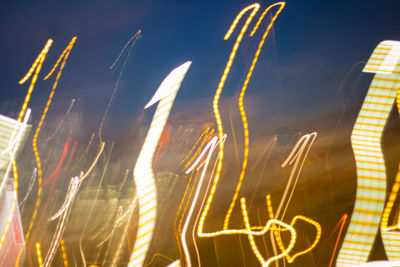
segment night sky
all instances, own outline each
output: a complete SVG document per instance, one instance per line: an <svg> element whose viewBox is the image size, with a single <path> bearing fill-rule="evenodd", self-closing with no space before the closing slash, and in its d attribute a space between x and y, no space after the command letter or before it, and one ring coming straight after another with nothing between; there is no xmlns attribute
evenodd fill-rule
<svg viewBox="0 0 400 267"><path fill-rule="evenodd" d="M111 118L118 116L118 127L131 120L150 98L162 80L171 69L188 60L193 61L178 97L174 112L195 101L211 102L237 33L229 40L222 39L234 18L241 9L254 2L238 1L80 1L67 2L42 1L2 1L0 5L0 33L3 39L0 45L0 65L1 101L11 102L14 109L18 109L26 92L27 84L21 86L16 83L26 72L49 37L55 40L44 65L42 75L47 72L73 36L79 37L68 61L55 96L54 103L69 101L73 98L82 99L90 120L99 121L111 95L118 71L113 72L108 69L128 39L138 30L142 29L142 37L134 48L112 107ZM384 39L400 40L400 18L397 13L400 2L394 1L288 1L265 44L251 81L247 95L254 95L277 113L286 114L303 112L307 114L316 110L336 109L338 104L331 99L338 97L338 88L350 68L358 61L366 61L377 44ZM252 38L248 37L243 40L222 97L229 97L238 93L260 38L261 34ZM50 89L51 82L39 82L33 95L31 106L43 105ZM361 97L367 91L365 86L359 93ZM260 2L265 9L270 2ZM211 113L207 105L202 112ZM372 78L368 75L363 74L368 81ZM356 71L360 74L361 66ZM258 111L263 114L263 107Z"/></svg>

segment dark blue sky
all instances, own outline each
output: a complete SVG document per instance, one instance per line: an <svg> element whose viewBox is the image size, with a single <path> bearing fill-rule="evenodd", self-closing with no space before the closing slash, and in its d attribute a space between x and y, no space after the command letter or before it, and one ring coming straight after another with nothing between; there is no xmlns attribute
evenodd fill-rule
<svg viewBox="0 0 400 267"><path fill-rule="evenodd" d="M135 1L98 0L94 1L2 1L0 5L0 61L1 101L9 101L21 105L28 85L21 86L16 83L26 72L48 38L52 38L54 43L44 65L42 75L48 71L73 36L79 37L72 51L55 96L54 103L67 101L73 98L83 99L88 116L96 121L100 119L110 96L117 76L108 69L125 43L138 29L142 29L142 37L134 48L110 114L122 121L128 120L138 112L151 97L162 80L170 70L189 59L193 63L186 77L174 108L178 112L193 109L194 115L199 106L205 108L207 113L211 113L210 105L204 107L203 100L211 102L237 33L228 41L223 40L224 34L239 11L254 1ZM376 45L384 39L400 40L400 1L392 0L358 1L307 1L289 0L276 22L273 32L265 44L248 90L249 99L254 98L283 113L298 112L309 112L320 108L335 109L336 102L332 100L337 97L337 88L352 65L358 61L366 61ZM246 37L241 46L223 95L227 99L239 91L261 35L252 38ZM44 104L50 89L50 82L39 82L32 98L32 106ZM275 2L260 2L262 9ZM372 78L364 73L363 77L368 81Z"/></svg>

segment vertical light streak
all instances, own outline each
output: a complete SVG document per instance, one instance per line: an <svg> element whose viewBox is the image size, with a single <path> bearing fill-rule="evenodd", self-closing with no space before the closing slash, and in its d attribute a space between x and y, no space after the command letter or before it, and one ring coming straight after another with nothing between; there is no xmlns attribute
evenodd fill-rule
<svg viewBox="0 0 400 267"><path fill-rule="evenodd" d="M39 267L43 267L43 262L41 252L40 243L36 243L36 248L37 258L39 265Z"/></svg>
<svg viewBox="0 0 400 267"><path fill-rule="evenodd" d="M258 59L259 55L270 30L278 16L284 7L286 2L280 2L271 5L263 12L258 21L250 36L254 35L264 17L272 7L279 6L279 8L275 14L272 18L265 31L259 44L247 75L242 88L238 101L239 108L243 124L244 136L244 151L243 156L242 169L240 174L238 183L235 190L230 206L225 217L223 229L228 229L229 221L237 199L242 183L244 178L248 160L249 146L249 135L248 124L243 102L244 102L244 96L249 82Z"/></svg>
<svg viewBox="0 0 400 267"><path fill-rule="evenodd" d="M62 256L64 267L68 267L68 261L65 247L65 243L63 239L62 238L60 245L61 243L61 250Z"/></svg>
<svg viewBox="0 0 400 267"><path fill-rule="evenodd" d="M181 225L183 221L184 215L186 212L187 207L190 201L193 190L196 184L197 178L199 173L197 172L195 176L194 182L192 184L192 180L194 173L192 172L189 177L189 181L188 182L183 196L178 209L177 214L174 221L174 229L177 241L178 248L181 256L183 253L180 244ZM209 126L200 136L191 150L185 158L185 159L180 162L180 165L186 161L185 168L186 168L190 165L193 160L197 158L198 154L201 153L204 144L209 141L210 137L214 131L210 130ZM189 195L190 196L186 197L189 190L191 190ZM182 212L181 211L184 204L186 204ZM189 157L192 155L191 159ZM194 149L197 148L197 151ZM179 219L179 224L178 222Z"/></svg>
<svg viewBox="0 0 400 267"><path fill-rule="evenodd" d="M337 239L336 240L334 248L332 252L332 256L329 265L329 267L331 267L333 263L335 256L338 245L343 229L348 216L347 213L344 213L344 214L339 221L337 227L336 225L335 230L340 224L340 227Z"/></svg>
<svg viewBox="0 0 400 267"><path fill-rule="evenodd" d="M181 239L183 250L185 255L186 263L188 267L191 267L191 262L188 247L186 241L186 234L191 217L195 207L195 205L197 201L203 181L211 156L218 144L218 140L216 136L212 138L212 139L207 145L197 160L193 165L192 168L197 165L197 164L208 150L208 154L204 164L202 172L199 181L195 194L192 201L192 204L188 212L188 214L182 230ZM186 173L187 173L192 170L189 169ZM223 140L226 138L222 139Z"/></svg>
<svg viewBox="0 0 400 267"><path fill-rule="evenodd" d="M131 206L132 207L128 209L129 214L128 219L125 226L123 233L120 240L118 244L119 244L113 259L111 267L114 267L119 256L122 246L124 240L127 232L128 230L129 224L131 220L133 213L135 205L136 207L137 202L137 198L135 195L134 201ZM124 215L121 215L117 220L117 223L119 223L118 221L123 221L124 219Z"/></svg>
<svg viewBox="0 0 400 267"><path fill-rule="evenodd" d="M134 178L137 188L137 192L139 203L139 225L135 243L128 266L130 267L143 265L152 237L155 224L156 214L156 188L152 166L153 156L172 107L174 100L186 73L192 62L186 62L172 71L164 80L156 92L153 97L145 107L147 108L159 101L157 108L134 169Z"/></svg>
<svg viewBox="0 0 400 267"><path fill-rule="evenodd" d="M71 50L76 40L76 37L73 37L69 44L60 57L50 72L44 79L47 79L55 70L59 63L63 60L61 64L60 68L48 99L44 110L36 130L34 135L32 144L37 164L38 174L38 184L42 184L42 168L39 153L37 147L37 139L40 132L41 127L46 116L54 94L56 88L63 69L67 60ZM39 187L38 188L38 195L34 209L34 210L27 232L25 236L25 241L29 238L37 213L40 203L42 189L40 185ZM18 255L17 259L16 266L18 266L20 257L24 248L22 247ZM24 82L25 76L22 83Z"/></svg>
<svg viewBox="0 0 400 267"><path fill-rule="evenodd" d="M367 63L363 71L375 73L375 74L363 103L352 132L351 142L356 162L357 172L357 189L355 205L348 229L337 259L337 266L345 266L358 265L367 261L370 252L377 233L384 208L384 204L386 196L386 170L381 145L382 134L400 86L400 41L383 41L376 48ZM382 239L389 258L393 256L391 247L393 239L398 241L398 237L393 237L382 232Z"/></svg>

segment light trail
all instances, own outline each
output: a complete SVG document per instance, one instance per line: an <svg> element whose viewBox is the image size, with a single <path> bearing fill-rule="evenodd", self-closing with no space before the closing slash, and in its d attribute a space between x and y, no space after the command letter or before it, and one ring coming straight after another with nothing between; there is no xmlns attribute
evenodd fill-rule
<svg viewBox="0 0 400 267"><path fill-rule="evenodd" d="M295 163L289 180L297 179L300 173L306 157L316 137L316 133L304 135L297 143L287 159L282 165L283 166ZM320 239L321 235L321 227L319 223L304 216L298 215L292 219L290 226L292 227L297 220L302 220L314 226L316 230L316 236L310 247L303 251L297 253L292 256L291 257L282 244L279 234L277 238L279 246L283 253L282 257L286 257L289 263L293 262L297 257L309 252L316 246ZM181 238L187 264L190 267L191 263L188 248L186 243L185 236L189 221L190 221L191 213L197 202L198 194L202 185L205 172L207 168L210 159L209 158L211 153L209 153L208 157L201 166L205 165L194 197L192 201L192 205L189 211ZM252 236L254 232L248 233L253 229L257 229L265 232L265 228L259 227L260 226L248 228L246 225L247 228L243 230L232 230L230 229L221 231L217 234L247 234L253 251L256 256L263 265L266 266L275 259L281 258L281 256L273 257L269 260L265 261L262 257L254 241ZM192 166L186 172L186 174L192 172L196 165L199 164L204 155L210 148L212 141L215 142L214 138L205 148ZM276 220L272 210L271 204L267 197L267 205L271 219ZM272 229L274 234L278 231L283 231L282 229L274 227ZM208 234L198 233L199 236ZM294 236L293 247L296 240ZM243 203L246 200L242 199ZM288 193L287 191L284 198ZM293 188L294 191L295 184Z"/></svg>
<svg viewBox="0 0 400 267"><path fill-rule="evenodd" d="M333 250L331 259L329 265L329 267L331 267L333 263L336 253L336 252L341 235L345 224L348 216L345 212L339 221L337 225L333 231L340 226L339 232L336 240L335 245Z"/></svg>
<svg viewBox="0 0 400 267"><path fill-rule="evenodd" d="M53 40L49 39L44 47L35 60L33 64L26 74L19 82L19 84L23 84L32 76L31 82L28 88L28 91L25 98L21 109L17 119L20 122L23 117L28 106L29 101L35 85L43 63L45 59L50 47L52 44ZM16 164L13 160L12 165L13 165L14 183L18 183L17 170ZM18 267L20 258L23 250L25 246L22 246L17 256L16 267ZM29 236L31 224L25 237L25 243Z"/></svg>
<svg viewBox="0 0 400 267"><path fill-rule="evenodd" d="M65 121L71 111L73 106L75 102L75 99L72 99L72 100L67 110L67 111L64 116L61 120L57 127L54 131L45 141L45 142L49 142L58 132L61 128L61 127Z"/></svg>
<svg viewBox="0 0 400 267"><path fill-rule="evenodd" d="M219 142L216 136L211 139L195 162L186 172L187 173L191 172L192 169L198 165L200 161L204 156L204 154L208 151L207 157L204 164L203 168L197 187L195 194L192 201L192 204L188 212L183 228L181 235L181 240L187 266L191 267L191 263L190 256L188 248L186 241L186 234L190 220L196 204L204 178L211 156L213 152L217 146ZM221 139L224 141L226 138Z"/></svg>
<svg viewBox="0 0 400 267"><path fill-rule="evenodd" d="M50 47L51 46L53 41L49 39L44 47L35 60L28 72L19 82L21 85L27 81L30 77L34 71L33 77L32 75L31 83L28 89L28 91L21 109L17 120L20 121L24 115L28 105L33 90L42 66Z"/></svg>
<svg viewBox="0 0 400 267"><path fill-rule="evenodd" d="M230 218L233 210L242 184L244 179L247 166L249 149L249 135L248 124L243 102L244 102L244 96L249 82L256 64L262 48L270 30L278 16L284 7L286 2L278 2L267 7L258 20L256 25L250 35L253 36L256 32L265 15L267 14L269 10L276 6L280 7L272 18L265 31L259 44L247 75L242 88L238 101L239 108L243 124L244 136L244 151L243 156L242 169L240 174L238 183L230 205L225 218L224 223L223 229L228 229Z"/></svg>
<svg viewBox="0 0 400 267"><path fill-rule="evenodd" d="M86 148L85 148L84 152L81 157L80 162L84 163L86 160L86 158L85 158L87 155L89 151L90 147L91 146L94 139L94 135L95 135L93 132L90 140Z"/></svg>
<svg viewBox="0 0 400 267"><path fill-rule="evenodd" d="M200 217L204 204L206 200L207 194L209 191L211 184L212 179L209 179L205 191L201 204L197 213L197 215L193 225L192 234L192 238L194 246L194 250L195 248L197 258L198 266L201 267L201 262L199 250L197 246L196 239L196 226ZM218 160L218 157L216 157L213 167L213 168L210 174L210 178L213 177L213 176L215 172Z"/></svg>
<svg viewBox="0 0 400 267"><path fill-rule="evenodd" d="M321 230L321 225L317 222L307 217L301 215L297 215L291 220L290 225L293 227L297 220L302 220L312 225L316 230L316 236L312 244L306 249L302 251L296 253L292 256L291 257L289 253L284 254L288 262L291 263L299 256L306 254L314 248L320 240L322 231ZM276 218L273 212L273 211L270 194L266 196L266 201L270 218ZM285 248L282 242L282 240L278 232L274 231L273 231L279 247L282 252L284 252Z"/></svg>
<svg viewBox="0 0 400 267"><path fill-rule="evenodd" d="M400 87L400 41L383 41L376 48L364 68L362 72L376 73L370 85L353 129L351 137L351 142L356 162L357 174L357 190L355 203L349 226L337 258L336 266L349 266L362 264L367 261L375 239L383 213L386 196L386 171L381 142L383 131ZM381 231L386 254L390 260L394 260L400 256L400 252L392 246L396 243L400 243L400 235L392 234L391 232Z"/></svg>
<svg viewBox="0 0 400 267"><path fill-rule="evenodd" d="M129 213L128 219L125 226L123 233L120 240L118 244L118 247L112 261L111 267L114 267L119 256L122 246L124 240L128 230L129 224L131 220L133 214L134 208L136 205L138 201L136 195L134 199L134 201L131 206L132 208L133 209L128 209ZM120 218L124 216L124 214L120 216ZM123 221L125 219L120 219L120 221ZM117 221L118 223L118 218Z"/></svg>
<svg viewBox="0 0 400 267"><path fill-rule="evenodd" d="M62 238L60 245L61 243L61 250L63 261L64 267L68 267L68 261L65 247L65 243L63 239Z"/></svg>
<svg viewBox="0 0 400 267"><path fill-rule="evenodd" d="M219 140L222 140L224 135L220 112L219 111L219 100L226 80L229 73L238 48L247 29L254 16L257 12L260 6L260 5L256 3L249 6L245 8L239 12L224 38L226 40L230 37L237 24L242 17L247 11L252 10L252 11L247 19L238 36L231 52L229 59L225 68L213 100L213 109L216 120L218 131L218 136ZM219 180L222 167L222 163L224 154L224 147L222 142L220 142L219 145L218 161L216 173L214 179L209 196L207 200L206 205L200 219L199 224L199 229L202 231L205 219L212 202Z"/></svg>
<svg viewBox="0 0 400 267"><path fill-rule="evenodd" d="M102 131L104 124L105 120L117 91L123 72L124 73L128 60L129 57L134 46L136 42L141 36L141 30L138 30L128 41L125 45L117 58L110 68L111 69L113 69L119 61L124 52L128 47L129 45L129 51L128 49L127 55L124 61L120 72L117 80L114 86L112 94L109 101L106 109L99 126L98 134L100 142L102 142Z"/></svg>
<svg viewBox="0 0 400 267"><path fill-rule="evenodd" d="M43 267L43 262L42 258L41 253L40 243L36 243L36 248L37 258L39 265L39 267Z"/></svg>
<svg viewBox="0 0 400 267"><path fill-rule="evenodd" d="M296 233L292 225L287 224L275 219L270 219L262 230L258 232L253 232L251 229L248 216L245 198L241 198L241 203L242 213L245 225L248 233L247 234L252 249L257 258L263 267L268 267L270 263L281 258L285 257L291 251L295 244L296 238ZM273 231L285 231L281 227L286 228L286 230L290 231L291 235L291 240L287 248L283 250L281 254L272 257L265 261L258 249L254 239L253 235L264 235L270 228ZM279 225L278 229L275 225Z"/></svg>
<svg viewBox="0 0 400 267"><path fill-rule="evenodd" d="M199 172L197 172L195 176L194 182L192 184L193 173L190 174L188 182L178 209L177 214L174 221L174 229L178 247L181 256L183 253L180 244L181 227L186 210L191 198L192 193L196 183ZM201 135L189 153L183 161L181 161L180 165L186 161L185 168L187 168L193 160L197 158L197 157L201 152L205 143L209 141L210 137L214 131L208 127ZM186 197L189 190L190 188L190 193L188 197ZM182 208L185 203L184 209L181 214ZM188 157L192 155L191 159ZM185 259L181 259L182 262ZM197 151L194 149L197 148ZM179 224L178 222L179 219Z"/></svg>
<svg viewBox="0 0 400 267"><path fill-rule="evenodd" d="M98 188L92 205L88 215L87 218L86 222L79 239L79 246L80 252L82 259L82 263L84 267L86 267L86 262L85 257L82 246L83 237L86 230L89 224L91 216L92 216L95 205L97 201L101 186L103 182L104 177L107 170L111 155L114 145L114 143L111 143L110 150L106 158L102 174L100 180ZM101 145L100 151L96 157L94 164L93 163L87 172L87 173L83 175L80 181L83 181L88 174L94 166L101 154L104 148L105 144L104 141Z"/></svg>
<svg viewBox="0 0 400 267"><path fill-rule="evenodd" d="M33 243L40 228L41 222L42 222L49 203L51 197L55 187L55 182L57 179L59 174L59 170L69 149L69 144L70 146L71 139L70 139L65 143L61 157L58 164L56 168L51 175L49 179L45 182L39 185L39 187L43 187L45 185L50 181L52 181L50 190L45 204L41 215L37 224L36 229L33 233L30 241L28 247L28 254L30 265L33 266L31 251L33 244Z"/></svg>
<svg viewBox="0 0 400 267"><path fill-rule="evenodd" d="M61 208L52 216L47 220L49 221L53 221L62 215L70 206L79 188L80 184L78 176L75 176L75 177L71 179L70 185L71 189L69 189L67 193L66 198Z"/></svg>
<svg viewBox="0 0 400 267"><path fill-rule="evenodd" d="M27 192L24 198L20 203L20 207L22 207L21 210L25 209L24 208L24 206L25 202L29 195L32 189L36 179L37 175L37 168L34 168L30 181L30 183L28 187Z"/></svg>
<svg viewBox="0 0 400 267"><path fill-rule="evenodd" d="M139 225L135 243L128 266L130 267L142 266L144 262L152 237L155 224L156 214L156 188L152 166L152 162L154 153L164 128L177 93L189 67L192 62L186 62L172 71L164 80L150 101L145 107L145 109L160 101L157 108L138 158L134 170L134 178L137 189L137 194L139 202Z"/></svg>
<svg viewBox="0 0 400 267"><path fill-rule="evenodd" d="M44 266L46 267L50 266L54 257L56 251L59 245L64 232L69 213L72 207L72 203L76 196L80 186L84 180L90 173L94 167L97 163L99 158L103 151L105 143L101 143L99 151L94 160L85 173L81 171L80 177L76 176L71 179L66 198L62 207L55 215L49 218L54 220L59 217L56 230L51 243L47 254L45 260ZM72 157L72 152L71 154L70 160Z"/></svg>
<svg viewBox="0 0 400 267"><path fill-rule="evenodd" d="M304 165L304 163L313 144L318 133L314 132L312 133L303 135L298 141L285 161L281 166L282 167L293 164L292 170L290 174L288 182L281 200L276 213L276 218L282 220L283 220L287 209L294 192L296 186L302 169ZM293 183L292 189L288 197L289 189ZM284 203L286 204L281 216L281 211L283 207Z"/></svg>
<svg viewBox="0 0 400 267"><path fill-rule="evenodd" d="M53 73L60 62L62 61L59 71L57 75L48 99L44 110L34 135L32 143L34 153L37 165L38 173L38 182L39 186L42 182L42 169L41 162L37 145L37 139L48 110L52 101L53 96L59 80L71 50L76 40L76 37L73 37L69 44L63 52L50 72L44 79L47 79ZM38 210L40 204L42 189L40 185L38 189L37 198L32 217L29 224L27 232L25 236L25 242L27 241L30 235ZM37 66L36 72L32 79L32 81L37 78L38 70L40 71L41 64L43 61L45 56L42 56L40 62ZM18 266L20 257L24 248L22 246L17 257L16 266ZM31 75L27 75L20 81L21 85ZM50 39L47 44L51 44ZM47 47L46 54L48 50ZM25 102L23 108L24 110Z"/></svg>
<svg viewBox="0 0 400 267"><path fill-rule="evenodd" d="M270 9L276 6L280 6L268 25L259 44L240 94L239 101L239 106L243 123L245 139L245 146L244 157L242 165L242 169L236 189L224 220L223 229L224 230L211 233L205 233L203 232L205 220L211 205L220 178L224 151L223 143L220 143L219 148L218 161L216 173L213 182L210 193L200 219L198 229L198 235L202 237L207 237L216 236L225 233L224 231L228 230L229 221L245 175L245 170L247 166L248 146L249 141L248 136L248 132L247 119L244 110L243 104L244 96L247 86L252 74L265 40L274 22L281 11L285 7L285 2L278 2L266 8L260 17L257 23L250 34L250 37L254 35L263 19ZM227 77L230 71L231 66L236 55L237 50L249 25L260 6L259 4L254 4L245 8L238 14L224 38L225 40L229 38L236 27L237 24L242 17L247 11L252 10L241 30L234 45L217 89L213 102L213 109L217 124L219 140L223 138L223 128L219 108L219 99ZM242 231L246 231L237 229L233 232Z"/></svg>

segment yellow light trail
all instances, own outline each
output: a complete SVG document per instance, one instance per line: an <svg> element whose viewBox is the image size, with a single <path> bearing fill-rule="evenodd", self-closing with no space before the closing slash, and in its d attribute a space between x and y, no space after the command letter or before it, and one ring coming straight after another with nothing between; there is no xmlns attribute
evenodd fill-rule
<svg viewBox="0 0 400 267"><path fill-rule="evenodd" d="M244 221L248 234L247 233L252 250L261 264L262 267L268 267L270 263L283 257L288 256L288 254L293 248L295 244L296 238L296 233L292 225L289 225L281 221L274 219L270 219L267 223L263 230L256 232L251 231L250 223L248 217L246 203L245 198L241 198L241 203L242 213ZM258 249L254 239L253 235L264 235L270 228L273 232L277 230L282 231L288 230L291 234L291 239L289 244L286 249L282 249L282 253L278 255L272 257L265 261ZM286 228L285 230L280 227ZM278 227L275 226L278 225Z"/></svg>
<svg viewBox="0 0 400 267"><path fill-rule="evenodd" d="M65 243L63 239L61 241L61 250L62 256L64 267L68 267L68 261L65 247Z"/></svg>
<svg viewBox="0 0 400 267"><path fill-rule="evenodd" d="M39 265L39 267L43 267L43 262L41 252L40 243L36 243L36 248L37 258Z"/></svg>
<svg viewBox="0 0 400 267"><path fill-rule="evenodd" d="M248 148L248 132L247 119L244 111L243 102L245 92L265 40L274 22L281 11L285 7L285 2L279 2L267 7L260 17L257 23L250 34L251 37L255 33L264 17L270 9L276 6L280 7L271 20L265 31L259 44L248 73L239 98L239 106L241 113L245 135L245 145L244 158L241 172L238 183L229 208L225 217L223 226L223 230L211 233L203 233L204 224L214 196L220 178L224 153L224 147L222 143L219 144L219 150L217 167L216 172L207 201L200 218L198 228L198 235L202 237L211 236L215 236L221 234L228 229L230 217L236 201L244 177L247 164ZM223 128L219 108L219 102L220 96L234 59L236 55L237 50L250 23L260 7L260 5L256 3L245 8L239 12L224 38L225 40L229 39L237 24L246 12L252 10L241 30L237 38L230 55L219 84L213 101L213 109L217 124L218 132L218 136L220 140L223 138ZM243 230L235 230L239 232Z"/></svg>
<svg viewBox="0 0 400 267"><path fill-rule="evenodd" d="M219 140L222 140L224 134L223 129L221 118L219 110L219 102L220 96L234 59L236 55L237 50L248 27L254 16L257 12L260 6L260 5L256 3L245 8L238 14L224 38L225 40L228 39L239 21L246 12L252 9L252 11L247 19L238 36L231 52L229 59L225 68L213 100L213 109L215 116L217 124L218 132L218 136ZM212 202L217 186L219 180L222 167L222 163L224 154L224 146L221 141L219 145L219 150L217 167L216 172L209 196L208 198L199 222L199 228L203 230L204 221Z"/></svg>
<svg viewBox="0 0 400 267"><path fill-rule="evenodd" d="M242 165L242 169L239 177L239 181L236 188L229 208L225 218L224 223L223 229L228 229L229 221L237 199L242 183L244 178L248 160L249 146L249 135L248 124L243 102L245 93L249 82L258 59L259 55L270 30L278 16L286 4L284 2L280 2L271 5L263 12L258 21L256 25L250 35L253 36L256 32L265 15L267 14L270 9L276 6L280 7L272 18L265 31L259 44L247 75L242 88L238 101L239 108L243 124L244 136L244 152Z"/></svg>
<svg viewBox="0 0 400 267"><path fill-rule="evenodd" d="M151 241L156 219L156 188L152 166L153 156L163 131L177 93L189 67L192 63L189 61L174 69L164 80L150 101L145 107L145 109L159 101L157 108L138 158L134 170L134 178L137 189L137 194L139 202L139 225L135 243L128 266L133 267L142 266L144 262Z"/></svg>
<svg viewBox="0 0 400 267"><path fill-rule="evenodd" d="M38 194L32 217L30 222L28 228L27 232L25 236L25 242L29 238L31 230L33 226L37 213L40 203L42 189L40 185L42 182L42 168L39 153L37 147L37 139L42 125L45 118L50 105L61 74L71 50L76 40L76 37L73 37L69 44L63 52L50 72L44 79L47 79L55 70L63 58L59 71L57 75L50 94L48 99L44 110L36 130L33 139L32 144L37 164L38 176ZM18 266L21 255L24 248L22 246L17 257L16 266ZM27 78L29 78L31 69L26 76L20 81L21 84L26 81ZM36 79L38 71L36 69L35 75L31 80ZM40 63L43 63L44 57L42 55ZM37 69L40 69L41 64L37 64ZM48 48L46 52L47 54Z"/></svg>
<svg viewBox="0 0 400 267"><path fill-rule="evenodd" d="M31 84L30 85L23 104L17 119L17 121L21 121L24 115L29 103L32 92L43 63L51 45L53 41L49 39L44 47L35 60L33 64L26 74L19 82L19 84L23 84L32 76ZM17 189L18 187L18 181L17 168L15 160L12 160L13 173L14 183ZM18 256L16 264L18 264L19 258ZM11 214L12 214L15 204L13 206ZM17 190L16 193L17 195ZM8 231L8 227L7 228Z"/></svg>
<svg viewBox="0 0 400 267"><path fill-rule="evenodd" d="M290 225L293 226L296 222L298 220L302 220L312 225L313 225L316 230L316 236L312 244L306 249L302 251L296 253L292 256L291 257L289 253L284 254L288 262L291 263L299 256L306 254L314 248L320 240L322 231L321 229L321 225L317 222L307 217L301 215L297 215L291 220ZM275 218L273 211L271 200L271 196L267 194L266 199L266 201L270 218ZM274 231L273 231L279 247L282 252L284 252L285 248L283 244L280 236L278 232Z"/></svg>

